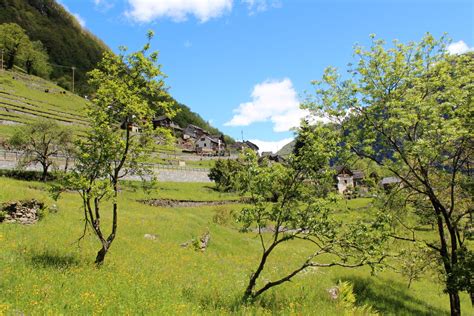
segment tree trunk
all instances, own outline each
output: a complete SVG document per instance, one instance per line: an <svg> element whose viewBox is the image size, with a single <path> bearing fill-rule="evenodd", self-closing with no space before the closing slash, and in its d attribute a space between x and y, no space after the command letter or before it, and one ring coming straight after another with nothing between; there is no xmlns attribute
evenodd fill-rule
<svg viewBox="0 0 474 316"><path fill-rule="evenodd" d="M95 263L97 266L101 266L103 263L105 259L105 257L107 253L109 248L107 244L106 246L105 243L100 250L98 252L96 258Z"/></svg>
<svg viewBox="0 0 474 316"><path fill-rule="evenodd" d="M46 182L47 178L48 170L49 166L47 165L43 165L43 170L41 180L42 182Z"/></svg>
<svg viewBox="0 0 474 316"><path fill-rule="evenodd" d="M263 253L263 254L259 265L256 271L252 274L247 287L244 293L242 300L244 302L246 302L254 298L254 294L253 291L255 287L256 283L256 282L262 271L265 265L267 258L269 254L268 250Z"/></svg>
<svg viewBox="0 0 474 316"><path fill-rule="evenodd" d="M460 303L459 292L457 291L451 291L453 292L449 292L450 306L451 312L451 316L460 316L461 314L461 307Z"/></svg>
<svg viewBox="0 0 474 316"><path fill-rule="evenodd" d="M7 70L11 70L13 67L15 62L16 52L10 52L7 54L6 63L6 68Z"/></svg>
<svg viewBox="0 0 474 316"><path fill-rule="evenodd" d="M28 59L25 63L25 67L28 75L29 73L29 76L32 72L33 68L33 62L29 60Z"/></svg>

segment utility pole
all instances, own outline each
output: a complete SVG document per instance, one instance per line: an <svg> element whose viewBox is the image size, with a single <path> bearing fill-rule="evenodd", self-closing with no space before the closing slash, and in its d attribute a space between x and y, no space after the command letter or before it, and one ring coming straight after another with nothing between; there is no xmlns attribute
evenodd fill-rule
<svg viewBox="0 0 474 316"><path fill-rule="evenodd" d="M75 89L75 71L76 67L73 66L72 69L72 93L74 93Z"/></svg>
<svg viewBox="0 0 474 316"><path fill-rule="evenodd" d="M241 134L242 142L244 142L243 130L241 130Z"/></svg>

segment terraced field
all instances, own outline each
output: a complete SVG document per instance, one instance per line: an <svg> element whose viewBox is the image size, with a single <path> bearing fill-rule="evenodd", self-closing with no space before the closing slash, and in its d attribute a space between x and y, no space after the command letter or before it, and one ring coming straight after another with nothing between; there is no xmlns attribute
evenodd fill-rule
<svg viewBox="0 0 474 316"><path fill-rule="evenodd" d="M19 73L0 70L0 139L5 138L12 134L16 125L30 122L37 119L46 118L56 120L59 124L74 126L74 130L80 134L87 126L87 122L84 113L85 107L87 100L71 93L48 81L40 78Z"/></svg>

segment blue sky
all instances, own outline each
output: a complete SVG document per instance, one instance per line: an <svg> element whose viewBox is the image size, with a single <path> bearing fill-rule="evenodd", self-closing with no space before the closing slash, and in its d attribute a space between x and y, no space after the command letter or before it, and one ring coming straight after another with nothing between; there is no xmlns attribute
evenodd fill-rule
<svg viewBox="0 0 474 316"><path fill-rule="evenodd" d="M166 81L173 96L230 136L240 140L242 131L245 139L253 140L266 150L276 150L293 137L291 129L305 113L298 109L298 104L306 91L311 91L310 81L320 78L325 67L331 65L343 70L352 59L353 44L369 45L369 34L374 33L385 40L418 41L427 31L438 37L446 31L455 44L450 48L458 53L474 48L474 7L472 1L440 0L274 0L61 0L67 9L77 17L83 25L114 50L123 44L134 51L144 44L146 30L153 29L156 34L152 48L161 52L159 61L168 77Z"/></svg>

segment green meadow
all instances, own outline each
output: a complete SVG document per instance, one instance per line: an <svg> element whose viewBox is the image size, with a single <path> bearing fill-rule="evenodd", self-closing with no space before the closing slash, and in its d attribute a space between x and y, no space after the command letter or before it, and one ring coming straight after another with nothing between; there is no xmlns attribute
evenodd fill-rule
<svg viewBox="0 0 474 316"><path fill-rule="evenodd" d="M240 210L242 205L234 204L193 208L163 208L144 205L136 200L150 198L213 201L238 199L236 195L216 192L212 184L159 183L157 188L147 194L135 183L124 183L121 188L118 234L103 266L98 269L93 262L99 246L97 239L89 231L79 243L84 227L79 197L67 192L56 203L48 196L48 184L0 178L0 202L36 198L50 205L57 204L58 213L49 213L35 225L0 224L0 315L76 315L93 314L116 315L166 315L173 314L196 315L223 315L227 314L250 315L342 315L347 313L341 305L331 299L327 290L343 280L353 283L358 305L369 304L382 315L449 315L449 301L435 275L427 276L407 287L407 280L388 269L372 275L368 268L352 269L335 268L307 270L290 282L274 288L251 305L243 305L240 300L250 274L258 263L261 250L259 241L254 233L241 233L231 214ZM261 282L277 277L297 266L308 253L308 246L297 241L285 245L271 257ZM342 217L370 216L370 199L342 202L335 211ZM203 252L179 245L208 231L211 236L209 247ZM468 295L462 294L463 314L468 315L473 313ZM103 226L108 227L110 218L104 208ZM155 241L144 238L145 234L156 234Z"/></svg>

